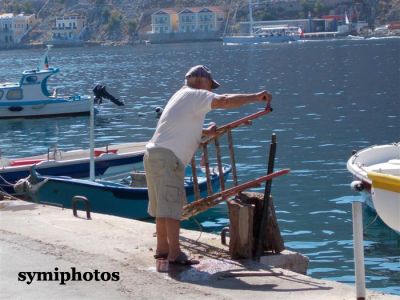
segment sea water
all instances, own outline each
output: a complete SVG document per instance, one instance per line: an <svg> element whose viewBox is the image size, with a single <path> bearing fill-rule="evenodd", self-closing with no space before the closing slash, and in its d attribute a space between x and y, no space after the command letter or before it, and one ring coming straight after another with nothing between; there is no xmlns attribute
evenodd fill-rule
<svg viewBox="0 0 400 300"><path fill-rule="evenodd" d="M400 39L385 38L365 40L348 40L304 41L299 43L246 46L224 46L220 43L203 43L115 47L55 48L50 51L50 66L60 67L60 73L49 80L50 88L58 88L58 93L90 94L96 83L103 83L112 94L126 102L125 107L117 107L111 103L101 105L95 123L96 145L101 146L112 143L143 141L150 139L157 123L155 108L164 106L171 95L182 86L185 72L193 65L204 64L210 67L214 76L221 84L218 93L253 93L267 88L273 95L274 112L234 131L235 152L240 183L266 174L269 144L273 132L278 136L275 169L291 168L290 174L274 180L272 187L279 225L287 248L307 255L310 259L308 274L315 277L353 284L354 277L351 202L360 197L350 189L351 176L346 169L346 163L352 152L373 145L400 141ZM61 118L26 120L0 120L1 155L8 157L19 157L43 153L56 146L64 150L89 147L88 133L89 117L66 117ZM372 211L364 209L364 238L367 288L400 295L400 236L388 229ZM0 51L0 81L19 81L21 70L36 69L44 50L33 50ZM227 207L223 204L197 217L203 228L193 221L185 222L184 227L218 233L228 222ZM262 109L262 104L255 104L233 110L218 110L208 113L206 122L214 121L221 125ZM226 142L222 141L223 158L227 157Z"/></svg>

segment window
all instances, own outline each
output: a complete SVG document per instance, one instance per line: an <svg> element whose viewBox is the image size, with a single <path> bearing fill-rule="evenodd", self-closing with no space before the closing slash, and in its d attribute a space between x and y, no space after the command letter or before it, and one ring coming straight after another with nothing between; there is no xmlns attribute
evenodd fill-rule
<svg viewBox="0 0 400 300"><path fill-rule="evenodd" d="M23 94L22 93L22 89L20 88L15 88L8 90L6 98L9 100L18 100L22 99Z"/></svg>
<svg viewBox="0 0 400 300"><path fill-rule="evenodd" d="M0 90L0 101L4 93L4 91Z"/></svg>
<svg viewBox="0 0 400 300"><path fill-rule="evenodd" d="M25 80L26 80L27 83L33 83L37 81L37 76L27 76Z"/></svg>

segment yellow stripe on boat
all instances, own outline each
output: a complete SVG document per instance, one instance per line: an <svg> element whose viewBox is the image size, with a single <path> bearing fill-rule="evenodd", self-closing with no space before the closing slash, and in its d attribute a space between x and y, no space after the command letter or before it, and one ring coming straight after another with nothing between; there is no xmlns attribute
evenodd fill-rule
<svg viewBox="0 0 400 300"><path fill-rule="evenodd" d="M398 193L400 193L400 177L392 175L374 172L369 172L367 173L368 177L372 180L372 187L377 188L381 189Z"/></svg>

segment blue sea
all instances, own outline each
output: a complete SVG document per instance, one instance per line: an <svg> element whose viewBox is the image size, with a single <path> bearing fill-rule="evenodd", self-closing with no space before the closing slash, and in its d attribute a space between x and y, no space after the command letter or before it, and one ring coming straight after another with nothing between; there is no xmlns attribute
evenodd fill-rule
<svg viewBox="0 0 400 300"><path fill-rule="evenodd" d="M240 183L266 174L269 144L273 132L278 136L275 169L291 168L290 174L274 180L272 187L279 225L287 248L302 253L310 258L308 276L354 284L354 276L351 203L360 197L350 189L351 176L346 169L346 163L352 152L376 144L400 142L400 38L383 39L306 41L288 44L241 46L224 46L218 42L204 43L114 47L53 48L50 53L50 66L60 67L60 73L49 81L51 88L58 88L58 92L89 94L96 83L104 83L111 92L127 103L125 107L117 107L111 103L102 104L96 117L96 146L103 146L107 144L149 140L157 123L155 108L164 106L169 98L183 83L184 74L192 65L204 64L211 67L214 77L222 84L217 93L248 93L268 89L273 95L273 113L254 121L252 125L239 128L233 134ZM1 155L11 158L44 153L49 148L57 147L66 150L89 147L88 133L89 117L65 117L61 118L27 120L0 120ZM381 222L373 212L364 208L364 239L367 288L400 295L400 237ZM18 81L23 70L36 68L45 49L0 51L0 81ZM217 233L228 224L227 206L223 204L197 217L202 229L193 221L185 223L185 227ZM213 121L221 125L262 109L258 103L234 110L217 110L208 114L207 122ZM224 152L227 143L221 140Z"/></svg>

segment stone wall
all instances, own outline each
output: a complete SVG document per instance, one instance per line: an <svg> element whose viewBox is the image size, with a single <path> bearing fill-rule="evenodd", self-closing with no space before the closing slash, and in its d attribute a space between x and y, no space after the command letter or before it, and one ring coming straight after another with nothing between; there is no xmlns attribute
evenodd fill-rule
<svg viewBox="0 0 400 300"><path fill-rule="evenodd" d="M162 43L188 42L208 40L221 40L221 34L218 30L218 32L213 32L188 32L184 33L179 32L166 34L151 34L141 35L141 39L151 41L149 42L155 44Z"/></svg>

